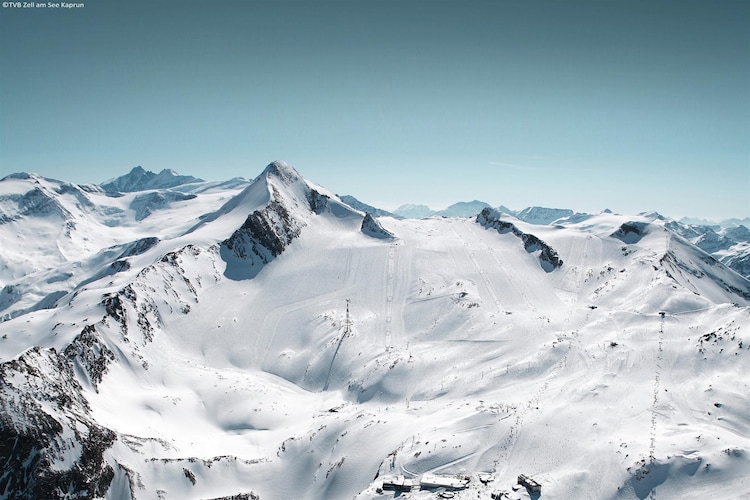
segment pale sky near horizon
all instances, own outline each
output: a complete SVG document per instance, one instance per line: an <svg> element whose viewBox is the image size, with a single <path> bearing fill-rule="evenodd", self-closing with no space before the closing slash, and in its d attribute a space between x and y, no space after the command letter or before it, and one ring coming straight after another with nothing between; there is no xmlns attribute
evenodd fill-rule
<svg viewBox="0 0 750 500"><path fill-rule="evenodd" d="M714 219L750 216L750 2L743 1L424 1L362 1L97 0L75 9L0 9L0 177L21 170L79 183L100 182L125 173L137 164L156 172L166 168L207 179L254 178L271 160L286 160L307 178L339 194L352 194L364 202L390 209L404 203L427 204L436 210L455 202L476 199L516 209L538 205L594 212L607 208L620 212L655 210L672 217L693 216Z"/></svg>

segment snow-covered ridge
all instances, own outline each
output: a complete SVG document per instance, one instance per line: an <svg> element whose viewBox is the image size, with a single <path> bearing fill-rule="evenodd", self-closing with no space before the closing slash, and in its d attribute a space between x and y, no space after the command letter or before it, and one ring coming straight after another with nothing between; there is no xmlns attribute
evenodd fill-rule
<svg viewBox="0 0 750 500"><path fill-rule="evenodd" d="M0 251L6 270L0 300L0 408L0 440L16 445L0 450L6 468L0 474L0 496L48 498L243 498L396 498L385 484L414 485L409 498L430 500L450 486L456 498L533 498L535 493L514 487L521 474L537 481L545 498L635 498L708 496L741 497L750 493L742 478L750 463L748 390L744 373L750 354L750 283L694 244L692 238L657 214L623 215L604 213L538 226L487 208L474 218L380 219L355 209L282 162L274 162L251 182L201 183L148 192L193 194L194 198L170 201L140 220L131 205L142 192L113 197L95 188L74 191L57 181L18 176L0 182L0 194L22 196L36 188L68 212L20 213L17 200L9 202L10 221L0 226L4 243ZM15 262L25 249L55 254L32 265ZM60 235L60 220L75 223ZM43 228L55 238L36 239Z"/></svg>
<svg viewBox="0 0 750 500"><path fill-rule="evenodd" d="M546 243L532 234L526 233L520 230L512 223L501 219L503 214L496 210L485 208L477 217L476 221L482 226L496 229L500 234L509 232L521 239L525 250L530 253L538 251L540 252L538 257L543 269L549 272L561 267L563 262L556 251Z"/></svg>
<svg viewBox="0 0 750 500"><path fill-rule="evenodd" d="M133 192L157 189L163 189L172 188L186 184L203 182L203 180L192 176L180 175L170 169L164 169L157 174L151 171L147 171L140 166L136 166L128 174L106 181L101 184L101 188L108 192L121 193Z"/></svg>
<svg viewBox="0 0 750 500"><path fill-rule="evenodd" d="M431 210L428 206L424 205L405 204L396 209L393 213L401 217L418 219L435 216L444 217L474 217L483 209L491 206L485 202L477 200L467 202L458 202L453 204L442 210Z"/></svg>
<svg viewBox="0 0 750 500"><path fill-rule="evenodd" d="M575 214L571 209L561 209L538 207L529 207L515 214L516 218L532 224L550 224L559 219L569 217Z"/></svg>
<svg viewBox="0 0 750 500"><path fill-rule="evenodd" d="M379 221L370 214L366 213L361 226L362 233L380 239L391 239L395 237L393 233L383 228Z"/></svg>

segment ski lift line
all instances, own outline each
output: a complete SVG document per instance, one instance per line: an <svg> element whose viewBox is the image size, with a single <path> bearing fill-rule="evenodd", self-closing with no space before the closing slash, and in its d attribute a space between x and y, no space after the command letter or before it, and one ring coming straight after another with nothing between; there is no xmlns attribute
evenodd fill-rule
<svg viewBox="0 0 750 500"><path fill-rule="evenodd" d="M324 294L320 296L311 297L300 301L295 301L284 304L274 308L261 318L254 320L255 327L261 334L256 336L253 344L255 352L262 353L258 361L264 367L269 360L269 353L279 331L280 319L290 312L314 305L319 304L321 300L331 298L340 299L341 295L353 293L357 290L357 286L353 284Z"/></svg>

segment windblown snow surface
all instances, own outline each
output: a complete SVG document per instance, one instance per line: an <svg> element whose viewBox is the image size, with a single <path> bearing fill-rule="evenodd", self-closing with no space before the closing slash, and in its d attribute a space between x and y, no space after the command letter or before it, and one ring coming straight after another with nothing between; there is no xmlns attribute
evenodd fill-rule
<svg viewBox="0 0 750 500"><path fill-rule="evenodd" d="M18 214L9 195L37 189L50 194L65 184L34 177L4 180L3 262L0 343L3 394L0 498L24 498L44 478L59 472L49 498L167 499L208 498L318 499L435 498L449 487L423 487L405 493L382 488L384 480L401 475L417 484L427 474L466 478L452 498L644 499L649 498L750 498L750 306L750 283L669 229L659 217L601 214L577 223L554 226L531 225L487 208L474 218L378 219L393 238L372 237L361 230L364 216L282 163L271 164L252 184L198 192L193 200L173 199L138 222L130 205L137 192L113 198L91 188L85 205L71 192L50 197L66 204L68 213ZM21 446L48 419L50 439ZM515 485L520 473L543 485L539 493ZM80 401L49 395L78 390ZM64 471L78 471L97 480L81 481ZM93 434L100 436L98 454L90 452ZM61 231L59 221L73 220L73 227Z"/></svg>

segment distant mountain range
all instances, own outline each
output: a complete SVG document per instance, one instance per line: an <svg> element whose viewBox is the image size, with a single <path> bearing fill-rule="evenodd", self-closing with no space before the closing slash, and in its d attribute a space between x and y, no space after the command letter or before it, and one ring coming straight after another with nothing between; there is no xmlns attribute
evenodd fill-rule
<svg viewBox="0 0 750 500"><path fill-rule="evenodd" d="M167 189L190 183L203 182L203 180L192 176L180 175L169 169L165 169L157 174L146 170L140 166L136 166L128 174L106 181L99 186L107 192L121 192L125 193L156 189Z"/></svg>

